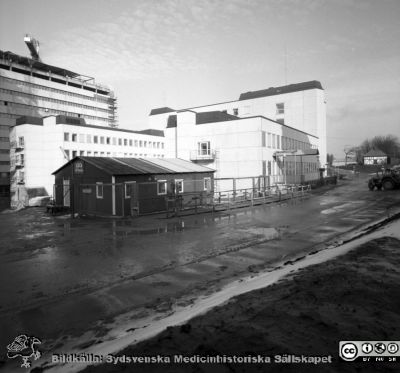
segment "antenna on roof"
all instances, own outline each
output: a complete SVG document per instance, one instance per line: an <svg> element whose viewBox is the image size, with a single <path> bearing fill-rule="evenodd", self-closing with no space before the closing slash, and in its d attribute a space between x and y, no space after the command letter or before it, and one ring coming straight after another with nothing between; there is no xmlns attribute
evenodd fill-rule
<svg viewBox="0 0 400 373"><path fill-rule="evenodd" d="M24 38L24 41L30 51L30 52L32 59L36 60L37 61L41 61L41 60L39 56L39 41L32 37L27 34L26 35Z"/></svg>

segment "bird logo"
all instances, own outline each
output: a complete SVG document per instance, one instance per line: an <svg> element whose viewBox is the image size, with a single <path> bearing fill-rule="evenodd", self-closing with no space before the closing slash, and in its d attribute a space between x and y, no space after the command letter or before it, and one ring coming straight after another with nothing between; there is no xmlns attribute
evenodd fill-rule
<svg viewBox="0 0 400 373"><path fill-rule="evenodd" d="M35 345L42 343L40 339L32 336L23 335L19 335L19 336L15 338L13 342L7 345L7 357L13 359L20 356L22 358L22 362L21 367L28 368L31 366L31 361L29 360L32 356L37 361L41 356L40 352Z"/></svg>

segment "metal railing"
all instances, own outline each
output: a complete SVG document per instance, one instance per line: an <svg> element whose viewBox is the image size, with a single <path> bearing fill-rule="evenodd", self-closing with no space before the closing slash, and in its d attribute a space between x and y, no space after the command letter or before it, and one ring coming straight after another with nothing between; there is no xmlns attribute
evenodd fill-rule
<svg viewBox="0 0 400 373"><path fill-rule="evenodd" d="M251 206L273 202L304 196L307 192L311 190L311 185L281 185L275 185L270 187L266 187L261 190L257 188L250 188L217 192L214 195L214 209L234 208L236 207Z"/></svg>

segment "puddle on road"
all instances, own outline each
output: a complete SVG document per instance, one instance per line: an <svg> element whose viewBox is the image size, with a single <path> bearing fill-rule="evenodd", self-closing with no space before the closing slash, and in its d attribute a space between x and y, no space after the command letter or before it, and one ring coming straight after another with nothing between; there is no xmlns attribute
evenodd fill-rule
<svg viewBox="0 0 400 373"><path fill-rule="evenodd" d="M259 227L261 228L255 227L248 227L250 228L240 229L235 230L238 232L244 232L244 233L263 237L261 238L272 239L270 240L281 237L279 231L275 228L267 228Z"/></svg>
<svg viewBox="0 0 400 373"><path fill-rule="evenodd" d="M349 208L354 207L357 205L365 204L365 202L363 201L349 201L351 202L347 202L340 205L334 206L328 209L322 210L321 213L322 214L326 215L340 212Z"/></svg>

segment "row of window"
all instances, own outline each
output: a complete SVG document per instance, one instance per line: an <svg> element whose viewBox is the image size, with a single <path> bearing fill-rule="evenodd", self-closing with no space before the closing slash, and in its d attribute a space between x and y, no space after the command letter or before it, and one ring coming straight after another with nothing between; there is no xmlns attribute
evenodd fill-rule
<svg viewBox="0 0 400 373"><path fill-rule="evenodd" d="M91 120L102 121L107 123L111 121L107 118L83 114L79 114L60 110L42 107L25 104L17 103L12 103L7 101L3 101L3 105L23 108L27 108L27 107L31 108L35 111L40 110L42 110L49 114L63 115L67 116L76 117L80 117Z"/></svg>
<svg viewBox="0 0 400 373"><path fill-rule="evenodd" d="M102 136L86 134L80 134L64 132L64 141L67 142L92 143L92 138L94 144L116 145L121 146L131 146L140 147L158 149L164 149L164 142L147 141L141 140L136 140L121 138Z"/></svg>
<svg viewBox="0 0 400 373"><path fill-rule="evenodd" d="M286 173L288 175L304 174L316 172L318 171L318 164L314 162L301 162L297 161L296 164L294 161L286 161L278 167L277 166L276 162L266 161L262 161L262 174L265 176L269 176ZM295 170L295 163L297 168Z"/></svg>
<svg viewBox="0 0 400 373"><path fill-rule="evenodd" d="M143 157L164 158L164 154L159 154L137 153L127 153L105 152L94 151L74 150L64 150L65 154L68 158L69 159L71 159L77 156L83 156L106 157L139 157L139 158Z"/></svg>
<svg viewBox="0 0 400 373"><path fill-rule="evenodd" d="M13 90L6 89L2 88L0 88L0 92L11 94L11 95L24 96L28 98L34 98L49 102L66 105L70 106L77 107L89 110L99 111L105 113L113 112L112 111L112 110L91 106L86 105L68 101L52 98L36 95L28 93L20 92Z"/></svg>
<svg viewBox="0 0 400 373"><path fill-rule="evenodd" d="M297 162L289 161L287 162L286 163L286 174L289 175L303 174L316 172L318 171L318 167L316 163L314 162Z"/></svg>
<svg viewBox="0 0 400 373"><path fill-rule="evenodd" d="M49 87L37 84L9 78L5 77L0 77L0 80L2 80L12 83L10 84L15 84L15 82L19 82L17 84L22 86L26 86L30 88L33 88L61 94L84 99L105 103L109 103L111 99L104 97L95 94L94 96L88 96L67 91Z"/></svg>
<svg viewBox="0 0 400 373"><path fill-rule="evenodd" d="M285 108L284 103L276 103L276 115L283 115L285 112ZM245 106L241 108L241 114L244 115L250 114L250 106ZM238 116L239 114L239 108L233 108L232 111L233 115ZM283 119L276 120L283 124L285 124L284 123Z"/></svg>
<svg viewBox="0 0 400 373"><path fill-rule="evenodd" d="M303 149L302 150L310 149L312 146L311 144L302 141L287 137L274 134L268 132L262 131L262 146L274 149L293 150Z"/></svg>
<svg viewBox="0 0 400 373"><path fill-rule="evenodd" d="M157 180L157 195L167 195L167 180ZM184 193L184 179L175 179L174 181L175 193L181 194ZM125 182L124 185L124 195L126 199L132 197L133 192L132 185L135 182ZM96 198L103 199L104 193L104 186L102 182L96 182ZM207 177L203 179L203 191L211 191L211 178Z"/></svg>

